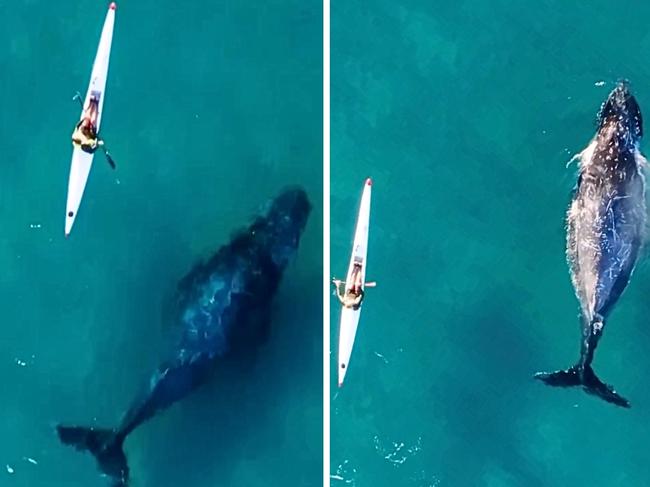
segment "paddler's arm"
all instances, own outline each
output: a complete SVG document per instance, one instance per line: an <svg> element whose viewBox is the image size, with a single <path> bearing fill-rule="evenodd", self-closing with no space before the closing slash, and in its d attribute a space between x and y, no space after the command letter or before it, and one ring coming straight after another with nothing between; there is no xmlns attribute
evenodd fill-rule
<svg viewBox="0 0 650 487"><path fill-rule="evenodd" d="M72 135L72 140L76 142L81 143L83 136L83 135L80 129L81 122L79 122L75 127L75 128Z"/></svg>
<svg viewBox="0 0 650 487"><path fill-rule="evenodd" d="M346 286L345 282L340 282L340 283L337 288L337 293L340 297L340 300L343 302L344 297L345 299L346 291Z"/></svg>
<svg viewBox="0 0 650 487"><path fill-rule="evenodd" d="M333 280L333 284L335 285L336 295L341 304L345 305L344 294L345 296L345 283L340 280L334 279Z"/></svg>
<svg viewBox="0 0 650 487"><path fill-rule="evenodd" d="M84 137L83 134L79 133L75 133L72 138L73 144L75 144L79 146L87 147L89 143L88 142L87 138Z"/></svg>
<svg viewBox="0 0 650 487"><path fill-rule="evenodd" d="M345 282L339 279L334 278L333 280L332 278L332 283L335 287L337 294L339 294L344 293L345 289ZM343 288L343 290L340 289Z"/></svg>

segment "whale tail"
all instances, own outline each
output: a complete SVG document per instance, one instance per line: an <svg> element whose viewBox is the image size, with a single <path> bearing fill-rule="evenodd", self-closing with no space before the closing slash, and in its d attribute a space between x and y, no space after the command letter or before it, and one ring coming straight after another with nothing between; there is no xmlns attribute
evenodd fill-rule
<svg viewBox="0 0 650 487"><path fill-rule="evenodd" d="M126 456L123 449L124 436L114 430L83 427L57 425L57 431L59 438L63 444L75 447L78 451L88 451L95 457L100 471L113 479L112 487L127 487L129 472Z"/></svg>
<svg viewBox="0 0 650 487"><path fill-rule="evenodd" d="M590 365L576 365L566 370L560 370L552 373L542 372L536 373L534 377L542 381L548 385L561 387L582 386L585 391L601 398L606 401L627 408L631 407L629 401L624 398L615 391L612 386L604 383L596 376Z"/></svg>

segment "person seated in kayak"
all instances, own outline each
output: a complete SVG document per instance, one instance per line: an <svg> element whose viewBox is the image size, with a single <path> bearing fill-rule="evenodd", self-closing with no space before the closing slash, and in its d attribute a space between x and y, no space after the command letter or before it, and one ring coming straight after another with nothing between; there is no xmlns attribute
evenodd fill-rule
<svg viewBox="0 0 650 487"><path fill-rule="evenodd" d="M355 263L353 268L352 279L352 286L351 290L356 294L363 294L363 285L361 269L361 264Z"/></svg>
<svg viewBox="0 0 650 487"><path fill-rule="evenodd" d="M355 264L352 275L353 285L346 293L346 283L336 279L332 280L336 288L337 297L343 306L349 308L356 310L359 308L364 297L364 293L362 284L361 267L359 264Z"/></svg>
<svg viewBox="0 0 650 487"><path fill-rule="evenodd" d="M102 141L98 139L96 131L96 126L95 122L97 118L98 108L97 100L95 98L91 98L89 107L80 121L76 126L72 136L73 145L80 146L83 151L93 154L98 147L98 146L102 145Z"/></svg>
<svg viewBox="0 0 650 487"><path fill-rule="evenodd" d="M76 126L72 136L73 145L79 146L83 151L90 153L94 153L99 144L95 130L89 119L84 117Z"/></svg>
<svg viewBox="0 0 650 487"><path fill-rule="evenodd" d="M352 309L356 310L360 308L362 302L364 297L364 293L363 289L359 288L356 290L350 290L346 295L344 300L345 302L345 306Z"/></svg>

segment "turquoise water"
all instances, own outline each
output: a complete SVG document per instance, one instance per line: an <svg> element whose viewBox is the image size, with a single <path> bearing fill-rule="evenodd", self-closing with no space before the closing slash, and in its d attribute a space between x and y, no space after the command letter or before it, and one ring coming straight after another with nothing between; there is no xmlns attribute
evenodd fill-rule
<svg viewBox="0 0 650 487"><path fill-rule="evenodd" d="M52 428L58 421L114 426L161 358L173 324L168 322L177 281L199 260L211 254L288 183L304 185L314 206L295 264L290 267L276 299L270 340L247 367L224 365L211 384L136 431L126 444L134 486L314 486L322 483L322 290L322 10L320 2L285 0L264 3L139 1L119 2L102 130L118 165L116 173L98 156L70 239L63 238L65 202L71 147L69 138L80 111L71 98L76 90L85 91L108 2L15 2L4 4L0 44L0 128L0 214L3 230L0 241L3 323L0 344L0 378L3 384L0 454L0 486L104 486L91 457L59 445ZM302 296L298 304L288 305L290 296Z"/></svg>
<svg viewBox="0 0 650 487"><path fill-rule="evenodd" d="M633 403L630 411L614 407L579 390L553 389L531 379L535 371L570 366L579 356L578 306L571 287L564 255L564 216L575 179L575 167L564 168L570 156L585 147L594 133L596 112L619 76L629 78L642 108L650 114L650 35L647 28L650 6L642 2L542 2L480 1L443 2L376 0L332 3L332 198L331 257L333 274L345 273L358 201L365 176L374 178L367 278L380 283L367 293L356 344L343 389L336 390L336 352L332 353L332 486L416 486L485 487L645 486L650 483L647 443L650 436L649 317L650 261L645 254L628 288L610 318L593 363L596 372ZM331 343L336 344L338 314L332 297Z"/></svg>

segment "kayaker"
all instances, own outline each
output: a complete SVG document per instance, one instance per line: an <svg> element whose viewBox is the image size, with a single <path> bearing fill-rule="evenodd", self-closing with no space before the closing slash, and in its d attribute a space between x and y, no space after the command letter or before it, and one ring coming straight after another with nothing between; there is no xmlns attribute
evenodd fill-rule
<svg viewBox="0 0 650 487"><path fill-rule="evenodd" d="M109 152L103 140L98 137L97 130L98 102L98 98L93 94L90 99L89 106L84 112L82 118L76 126L72 136L72 142L75 147L79 147L85 152L92 154L100 147L104 151L107 161L112 168L116 170L116 165ZM78 92L74 99L78 99L83 109L83 103Z"/></svg>
<svg viewBox="0 0 650 487"><path fill-rule="evenodd" d="M94 153L98 147L104 143L97 137L95 120L97 119L98 107L98 103L97 99L93 97L90 100L89 106L81 120L76 126L72 136L73 145L79 146L83 150L88 153Z"/></svg>
<svg viewBox="0 0 650 487"><path fill-rule="evenodd" d="M336 288L336 293L337 297L341 303L344 307L349 308L356 310L359 309L364 296L364 290L360 287L352 288L346 292L345 287L345 282L335 279L332 281Z"/></svg>
<svg viewBox="0 0 650 487"><path fill-rule="evenodd" d="M101 142L97 138L94 128L87 118L83 118L76 126L72 136L73 145L79 146L83 150L88 153L94 153Z"/></svg>
<svg viewBox="0 0 650 487"><path fill-rule="evenodd" d="M353 268L352 277L352 289L355 294L363 293L363 285L361 271L361 264L355 263Z"/></svg>

